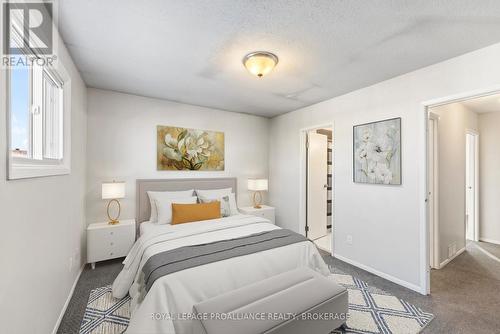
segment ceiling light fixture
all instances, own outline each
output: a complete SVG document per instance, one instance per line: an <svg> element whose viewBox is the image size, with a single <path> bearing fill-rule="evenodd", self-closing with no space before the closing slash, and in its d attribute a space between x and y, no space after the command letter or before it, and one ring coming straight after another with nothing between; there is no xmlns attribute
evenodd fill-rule
<svg viewBox="0 0 500 334"><path fill-rule="evenodd" d="M243 59L243 63L247 70L252 74L260 78L272 71L278 62L278 57L272 53L264 51L258 51L256 52L252 52L246 55Z"/></svg>

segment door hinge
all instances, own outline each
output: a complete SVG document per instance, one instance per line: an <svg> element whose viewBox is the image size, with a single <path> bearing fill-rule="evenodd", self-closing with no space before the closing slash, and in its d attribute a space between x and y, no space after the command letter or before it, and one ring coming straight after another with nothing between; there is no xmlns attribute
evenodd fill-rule
<svg viewBox="0 0 500 334"><path fill-rule="evenodd" d="M306 226L305 229L306 232L310 231L309 230L309 226Z"/></svg>

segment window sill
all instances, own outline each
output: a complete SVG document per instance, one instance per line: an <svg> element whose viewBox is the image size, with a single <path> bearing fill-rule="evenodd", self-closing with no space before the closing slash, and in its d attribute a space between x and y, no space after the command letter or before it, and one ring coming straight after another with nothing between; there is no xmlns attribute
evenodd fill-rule
<svg viewBox="0 0 500 334"><path fill-rule="evenodd" d="M12 164L9 169L9 174L8 179L11 180L30 178L43 177L61 175L65 175L70 174L70 167L63 164L58 165L26 164Z"/></svg>

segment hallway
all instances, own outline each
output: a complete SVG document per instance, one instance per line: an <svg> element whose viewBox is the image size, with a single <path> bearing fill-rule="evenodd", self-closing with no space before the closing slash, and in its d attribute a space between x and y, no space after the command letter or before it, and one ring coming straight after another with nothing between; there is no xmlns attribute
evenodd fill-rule
<svg viewBox="0 0 500 334"><path fill-rule="evenodd" d="M442 333L465 334L484 334L499 333L500 319L497 314L500 307L500 245L481 242L469 242L465 251L441 270L431 270L431 295L425 296L391 282L334 258L324 254L324 259L331 265L364 281L370 285L380 288L421 308L434 314L436 318L420 333L431 334Z"/></svg>
<svg viewBox="0 0 500 334"><path fill-rule="evenodd" d="M500 318L498 318L498 312L500 305L500 245L488 243L467 241L466 251L452 261L441 270L431 270L431 304L436 315L436 321L423 333L434 333L439 332L438 328L443 331L447 323L453 322L462 333L490 333L497 332L500 325ZM436 330L431 329L438 324ZM480 332L477 327L481 328Z"/></svg>

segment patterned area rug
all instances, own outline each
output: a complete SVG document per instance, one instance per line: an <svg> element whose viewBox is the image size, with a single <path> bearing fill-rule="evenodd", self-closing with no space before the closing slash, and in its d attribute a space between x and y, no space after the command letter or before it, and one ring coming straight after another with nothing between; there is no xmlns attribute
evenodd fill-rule
<svg viewBox="0 0 500 334"><path fill-rule="evenodd" d="M120 300L113 297L111 286L105 286L91 291L83 319L81 325L79 333L82 334L116 334L123 333L128 326L130 315L130 297L128 296Z"/></svg>
<svg viewBox="0 0 500 334"><path fill-rule="evenodd" d="M337 330L332 333L352 333L369 334L373 333L396 334L410 334L419 333L423 328L427 326L434 317L433 314L424 312L419 308L382 290L369 286L364 282L350 275L340 272L336 270L332 270L334 276L337 283L348 289L349 311L349 318L347 322L347 329L343 331Z"/></svg>
<svg viewBox="0 0 500 334"><path fill-rule="evenodd" d="M332 333L345 334L349 333L370 334L380 333L389 334L417 334L430 323L434 316L398 298L379 289L369 286L364 282L348 274L333 270L335 281L348 289L349 299L349 318L347 322L347 329L333 331ZM111 285L92 290L89 299L80 330L80 334L116 334L123 333L128 326L130 315L130 297L119 300L112 297Z"/></svg>

